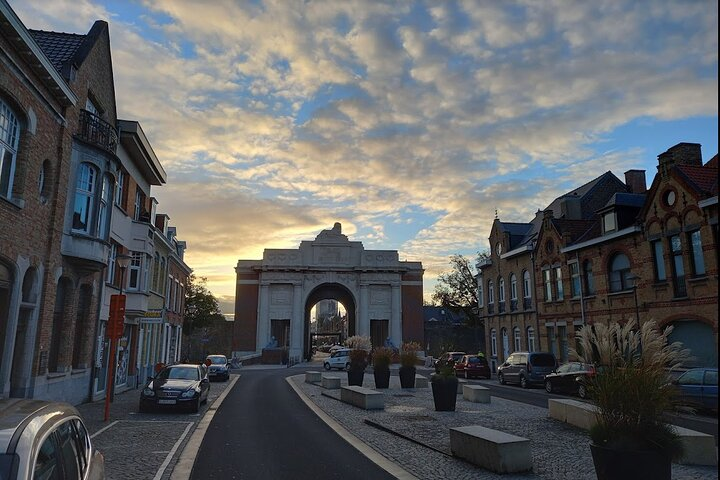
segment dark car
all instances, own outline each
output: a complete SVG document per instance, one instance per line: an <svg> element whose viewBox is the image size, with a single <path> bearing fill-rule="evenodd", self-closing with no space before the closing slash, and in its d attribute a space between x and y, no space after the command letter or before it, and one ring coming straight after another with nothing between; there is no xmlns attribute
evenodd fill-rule
<svg viewBox="0 0 720 480"><path fill-rule="evenodd" d="M596 374L596 370L593 365L577 362L570 362L562 365L545 377L545 390L549 393L553 393L562 392L576 394L583 399L587 398L587 380Z"/></svg>
<svg viewBox="0 0 720 480"><path fill-rule="evenodd" d="M72 479L95 480L104 479L104 457L94 447L80 414L73 406L65 403L13 398L0 401L0 479L6 480L45 479Z"/></svg>
<svg viewBox="0 0 720 480"><path fill-rule="evenodd" d="M453 351L443 353L434 363L434 365L436 372L439 372L440 368L446 365L450 364L454 364L462 358L467 352Z"/></svg>
<svg viewBox="0 0 720 480"><path fill-rule="evenodd" d="M207 401L210 385L209 386L208 370L205 365L182 364L164 367L154 378L150 378L140 394L139 412L147 412L153 407L175 407L186 408L195 413L199 411L200 404Z"/></svg>
<svg viewBox="0 0 720 480"><path fill-rule="evenodd" d="M206 359L206 366L208 362L208 376L209 380L218 379L225 381L229 380L230 374L230 366L226 356L217 354L213 355L208 355Z"/></svg>
<svg viewBox="0 0 720 480"><path fill-rule="evenodd" d="M543 385L547 374L551 373L557 366L557 361L552 353L542 352L513 352L504 363L498 367L498 380L500 384L513 383L517 383L523 388L528 388L532 385Z"/></svg>
<svg viewBox="0 0 720 480"><path fill-rule="evenodd" d="M454 366L455 368L456 376L461 377L461 376L467 379L480 377L490 379L491 377L491 372L487 360L483 357L476 355L464 355Z"/></svg>
<svg viewBox="0 0 720 480"><path fill-rule="evenodd" d="M679 389L678 397L679 403L703 409L718 410L718 368L694 368L685 372L673 382Z"/></svg>

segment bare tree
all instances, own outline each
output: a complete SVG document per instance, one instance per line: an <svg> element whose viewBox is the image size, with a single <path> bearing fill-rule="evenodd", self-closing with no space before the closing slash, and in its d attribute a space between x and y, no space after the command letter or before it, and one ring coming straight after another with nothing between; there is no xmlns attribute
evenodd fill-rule
<svg viewBox="0 0 720 480"><path fill-rule="evenodd" d="M454 311L462 311L468 320L468 324L476 326L480 324L478 309L478 296L475 265L467 258L459 254L450 257L451 271L440 275L432 297L434 302L438 303L442 306ZM487 252L477 254L476 262L489 256Z"/></svg>

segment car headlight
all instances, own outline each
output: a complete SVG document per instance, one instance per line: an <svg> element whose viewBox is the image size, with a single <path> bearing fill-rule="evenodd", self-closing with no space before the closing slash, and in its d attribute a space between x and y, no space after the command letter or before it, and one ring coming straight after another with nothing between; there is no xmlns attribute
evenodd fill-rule
<svg viewBox="0 0 720 480"><path fill-rule="evenodd" d="M183 398L191 398L197 393L195 389L191 389L182 393L181 396Z"/></svg>
<svg viewBox="0 0 720 480"><path fill-rule="evenodd" d="M142 394L147 397L154 397L155 395L155 393L153 389L149 388L145 388L144 390L143 388Z"/></svg>

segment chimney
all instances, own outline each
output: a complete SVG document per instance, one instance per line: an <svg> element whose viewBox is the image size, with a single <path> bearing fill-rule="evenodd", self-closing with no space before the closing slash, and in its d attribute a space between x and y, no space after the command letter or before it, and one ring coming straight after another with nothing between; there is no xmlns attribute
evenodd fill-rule
<svg viewBox="0 0 720 480"><path fill-rule="evenodd" d="M641 194L646 192L646 183L645 170L636 170L632 169L625 172L625 183L631 193Z"/></svg>
<svg viewBox="0 0 720 480"><path fill-rule="evenodd" d="M679 143L658 156L658 171L665 177L672 167L676 165L683 165L702 166L702 162L701 145L694 143Z"/></svg>

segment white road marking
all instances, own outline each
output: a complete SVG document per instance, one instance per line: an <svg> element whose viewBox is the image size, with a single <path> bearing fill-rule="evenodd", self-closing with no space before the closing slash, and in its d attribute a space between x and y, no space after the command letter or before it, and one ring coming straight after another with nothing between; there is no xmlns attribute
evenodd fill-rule
<svg viewBox="0 0 720 480"><path fill-rule="evenodd" d="M194 424L194 422L190 422L185 429L185 430L166 457L165 461L163 463L160 468L155 475L154 480L160 480L164 472L168 466L174 454L177 450L182 442L189 432L191 428Z"/></svg>

